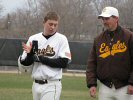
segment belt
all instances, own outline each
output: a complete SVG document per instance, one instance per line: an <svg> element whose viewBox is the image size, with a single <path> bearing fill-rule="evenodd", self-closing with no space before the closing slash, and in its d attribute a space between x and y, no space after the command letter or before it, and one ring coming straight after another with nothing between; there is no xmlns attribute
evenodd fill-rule
<svg viewBox="0 0 133 100"><path fill-rule="evenodd" d="M35 80L35 83L42 84L47 84L49 82L46 80Z"/></svg>
<svg viewBox="0 0 133 100"><path fill-rule="evenodd" d="M48 84L49 82L60 81L62 80L60 79L56 80L35 80L35 83L42 84Z"/></svg>

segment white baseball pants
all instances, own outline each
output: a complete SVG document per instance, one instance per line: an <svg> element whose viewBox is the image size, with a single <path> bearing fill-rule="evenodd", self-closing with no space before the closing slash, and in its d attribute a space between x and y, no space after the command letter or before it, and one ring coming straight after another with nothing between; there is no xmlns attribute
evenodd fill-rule
<svg viewBox="0 0 133 100"><path fill-rule="evenodd" d="M60 98L62 87L61 81L55 80L57 81L48 81L48 83L46 84L40 84L33 82L32 90L33 96L33 100L59 100Z"/></svg>
<svg viewBox="0 0 133 100"><path fill-rule="evenodd" d="M119 89L115 89L114 85L112 88L110 88L101 83L99 87L99 99L97 100L133 100L133 95L131 95L127 94L127 86L123 87Z"/></svg>

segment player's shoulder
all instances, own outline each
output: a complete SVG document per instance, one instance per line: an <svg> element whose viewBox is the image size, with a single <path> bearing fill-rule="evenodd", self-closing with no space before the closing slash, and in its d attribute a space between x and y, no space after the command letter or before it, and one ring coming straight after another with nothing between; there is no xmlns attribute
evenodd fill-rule
<svg viewBox="0 0 133 100"><path fill-rule="evenodd" d="M30 36L29 39L34 40L32 39L40 38L40 35L41 37L43 32L39 32L41 33L37 33L35 34Z"/></svg>
<svg viewBox="0 0 133 100"><path fill-rule="evenodd" d="M59 38L63 39L67 39L67 37L65 35L58 32L56 32L55 36L57 36Z"/></svg>

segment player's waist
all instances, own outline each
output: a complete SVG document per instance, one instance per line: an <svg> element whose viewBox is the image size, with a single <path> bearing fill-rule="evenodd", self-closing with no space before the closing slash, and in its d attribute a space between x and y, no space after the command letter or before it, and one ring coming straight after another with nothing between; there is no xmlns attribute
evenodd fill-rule
<svg viewBox="0 0 133 100"><path fill-rule="evenodd" d="M35 79L34 82L40 84L46 84L54 82L58 82L62 80L60 79L50 80L44 79L46 80L39 80Z"/></svg>

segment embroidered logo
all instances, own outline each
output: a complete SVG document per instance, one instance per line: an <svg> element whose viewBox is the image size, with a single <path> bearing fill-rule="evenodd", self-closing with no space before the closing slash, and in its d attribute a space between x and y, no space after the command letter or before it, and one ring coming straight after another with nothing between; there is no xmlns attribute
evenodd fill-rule
<svg viewBox="0 0 133 100"><path fill-rule="evenodd" d="M105 44L107 43L102 43L100 47L99 51L101 54L100 53L99 57L104 58L105 58L111 55L113 56L117 53L121 53L126 51L127 49L127 47L124 42L122 43L119 41L118 40L116 44L113 44L112 48L110 48L110 47Z"/></svg>
<svg viewBox="0 0 133 100"><path fill-rule="evenodd" d="M52 49L54 48L49 46L51 45L47 45L46 49L39 49L38 51L38 55L49 56L54 56L55 55L55 51Z"/></svg>

